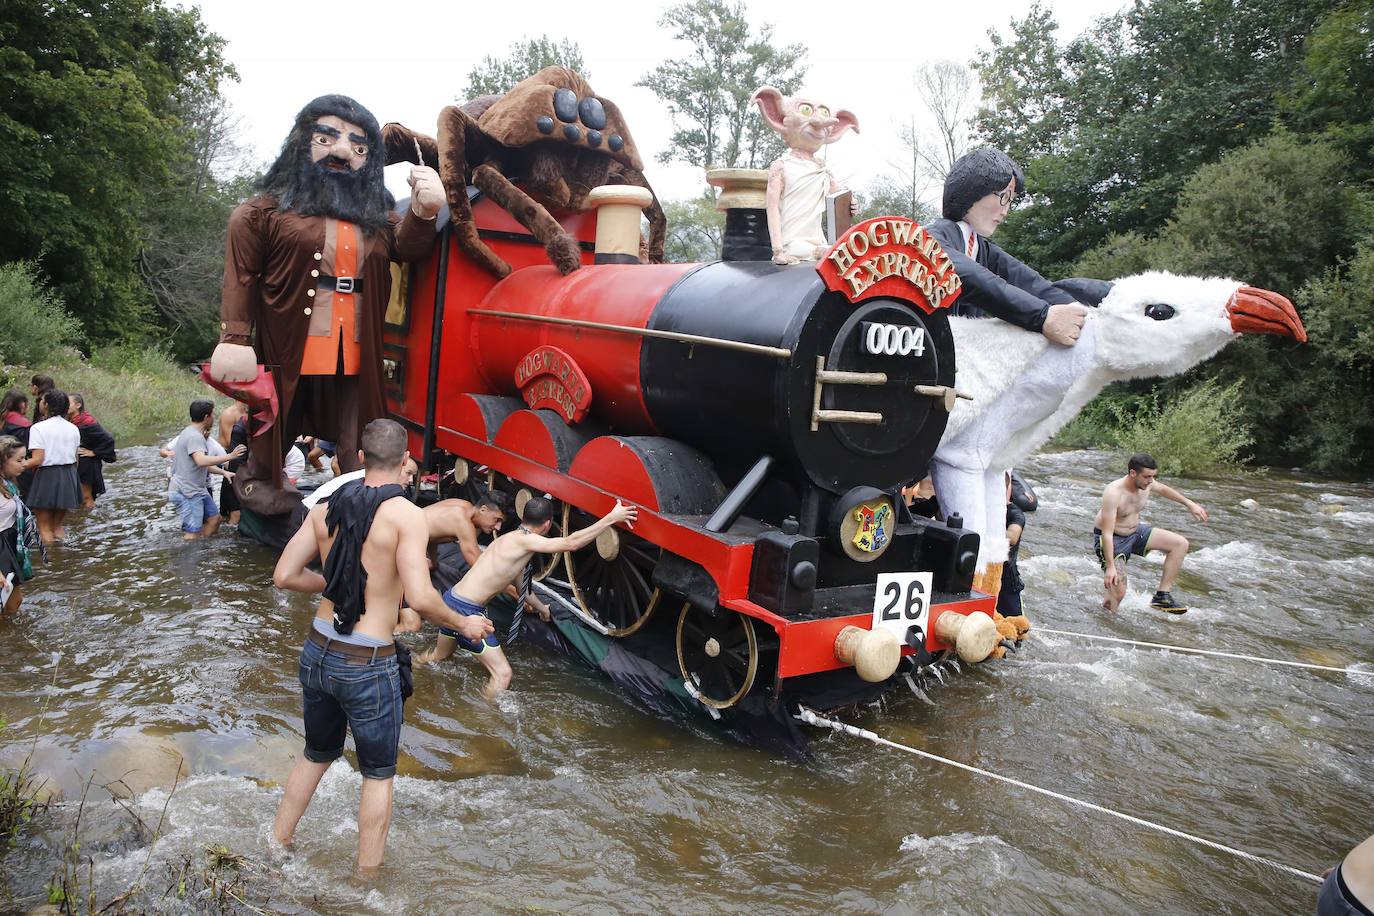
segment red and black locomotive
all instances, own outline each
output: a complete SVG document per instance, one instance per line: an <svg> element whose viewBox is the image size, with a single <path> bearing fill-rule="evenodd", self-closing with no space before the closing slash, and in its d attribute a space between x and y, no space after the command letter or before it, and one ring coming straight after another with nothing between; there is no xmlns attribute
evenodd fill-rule
<svg viewBox="0 0 1374 916"><path fill-rule="evenodd" d="M514 269L500 280L466 258L446 230L430 260L407 269L392 298L385 343L389 411L412 431L412 450L439 477L441 497L484 486L507 489L517 500L545 492L561 504L564 530L581 528L622 499L640 507L635 530L610 529L590 547L547 564L543 580L582 626L597 630L681 680L682 689L712 714L789 722L798 702L830 708L872 695L902 668L927 664L951 648L941 637L940 615L993 611L994 599L971 590L978 537L958 526L910 516L900 497L901 486L923 476L944 430L954 395L954 349L946 315L959 283L937 245L909 220L871 220L848 231L822 265L776 266L766 259L684 264L624 263L625 255L595 256L596 212L556 214L583 250L582 267L565 276L548 264L543 247L506 213L472 191L478 235ZM882 612L907 614L894 640L860 649ZM875 591L881 575L922 574L886 607Z"/></svg>

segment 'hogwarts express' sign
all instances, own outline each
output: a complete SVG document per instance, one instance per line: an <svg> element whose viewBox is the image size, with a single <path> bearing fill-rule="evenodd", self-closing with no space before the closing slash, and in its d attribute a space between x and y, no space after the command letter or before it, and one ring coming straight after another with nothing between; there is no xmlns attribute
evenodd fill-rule
<svg viewBox="0 0 1374 916"><path fill-rule="evenodd" d="M550 346L540 346L528 353L517 365L513 378L524 400L533 409L551 409L557 411L570 423L577 423L584 417L592 397L590 385L584 373L570 355L558 348Z"/></svg>
<svg viewBox="0 0 1374 916"><path fill-rule="evenodd" d="M880 295L912 302L928 313L952 304L961 291L960 280L947 256L935 238L912 220L898 217L879 217L856 224L841 237L816 267L828 289L842 293L851 303Z"/></svg>

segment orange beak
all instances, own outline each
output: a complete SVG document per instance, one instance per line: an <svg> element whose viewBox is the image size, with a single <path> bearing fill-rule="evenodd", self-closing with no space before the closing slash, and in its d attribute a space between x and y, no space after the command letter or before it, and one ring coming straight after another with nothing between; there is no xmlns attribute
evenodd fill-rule
<svg viewBox="0 0 1374 916"><path fill-rule="evenodd" d="M1290 300L1279 294L1257 288L1241 286L1227 305L1227 313L1233 329L1238 333L1265 333L1289 336L1304 344L1307 340L1306 331Z"/></svg>

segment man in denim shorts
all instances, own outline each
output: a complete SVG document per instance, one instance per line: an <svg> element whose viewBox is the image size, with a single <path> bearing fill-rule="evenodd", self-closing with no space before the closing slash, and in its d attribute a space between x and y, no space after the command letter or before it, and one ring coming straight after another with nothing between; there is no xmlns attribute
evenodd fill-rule
<svg viewBox="0 0 1374 916"><path fill-rule="evenodd" d="M224 455L212 456L207 437L211 424L213 405L210 400L195 400L189 406L190 423L176 439L172 451L172 475L168 493L169 500L177 510L185 541L211 535L218 529L221 519L219 509L208 489L209 468L241 458L247 451L242 444Z"/></svg>
<svg viewBox="0 0 1374 916"><path fill-rule="evenodd" d="M393 420L377 419L368 424L361 437L364 479L348 484L331 496L329 503L315 506L283 552L272 578L278 588L314 593L326 592L337 599L322 598L301 654L298 671L303 691L305 750L292 769L273 827L274 838L287 845L327 768L342 755L346 730L352 731L363 781L358 818L360 871L369 872L381 864L391 816L392 785L396 767L402 716L401 670L392 636L402 595L421 617L480 641L493 629L485 618L459 615L450 609L430 583L426 556L427 532L422 509L405 499L400 483L407 454L405 430ZM317 555L325 560L325 576L308 568ZM351 594L345 582L340 591L340 577L353 575Z"/></svg>

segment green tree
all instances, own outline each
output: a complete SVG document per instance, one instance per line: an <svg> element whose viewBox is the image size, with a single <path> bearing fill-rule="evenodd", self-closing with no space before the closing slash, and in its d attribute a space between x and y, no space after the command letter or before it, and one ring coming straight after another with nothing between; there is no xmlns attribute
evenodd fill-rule
<svg viewBox="0 0 1374 916"><path fill-rule="evenodd" d="M716 208L714 197L709 191L699 197L667 202L663 205L667 223L667 235L665 243L665 261L672 263L686 263L717 260L720 256L725 214Z"/></svg>
<svg viewBox="0 0 1374 916"><path fill-rule="evenodd" d="M182 150L179 91L189 83L214 88L233 72L222 56L223 40L206 31L196 9L170 9L157 0L115 0L105 3L51 0L44 3L5 2L0 8L0 140L0 208L6 213L6 232L0 235L0 262L34 259L94 340L146 333L154 316L150 296L139 278L138 261L149 190L168 182Z"/></svg>
<svg viewBox="0 0 1374 916"><path fill-rule="evenodd" d="M768 84L789 95L796 92L806 72L804 45L774 46L772 25L751 28L743 0L695 0L668 8L659 24L690 47L685 57L670 59L635 84L650 89L666 104L675 126L667 149L658 156L660 162L680 161L704 169L723 167L763 168L785 150L780 138L761 120L750 100L753 91Z"/></svg>
<svg viewBox="0 0 1374 916"><path fill-rule="evenodd" d="M1292 90L1280 99L1285 122L1296 130L1324 132L1328 140L1340 148L1350 157L1354 177L1366 180L1374 177L1374 0L1353 0L1343 4L1325 17L1308 38L1302 70L1296 76Z"/></svg>
<svg viewBox="0 0 1374 916"><path fill-rule="evenodd" d="M1061 273L1076 258L1114 233L1157 231L1171 215L1185 181L1200 167L1267 134L1277 113L1277 96L1289 86L1306 37L1331 6L1328 0L1154 0L1101 20L1086 34L1061 48L1052 37L1053 19L1039 6L1013 25L1009 40L996 38L977 66L987 93L978 126L989 141L1008 150L1026 168L1030 205L1014 212L1002 227L1006 247L1047 274Z"/></svg>
<svg viewBox="0 0 1374 916"><path fill-rule="evenodd" d="M480 96L504 94L518 83L547 67L556 65L566 67L590 81L590 73L586 70L579 46L566 38L556 43L545 34L537 38L526 38L512 44L503 57L487 56L468 74L468 81L460 101L475 99Z"/></svg>

